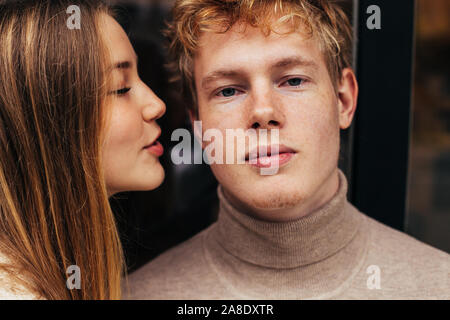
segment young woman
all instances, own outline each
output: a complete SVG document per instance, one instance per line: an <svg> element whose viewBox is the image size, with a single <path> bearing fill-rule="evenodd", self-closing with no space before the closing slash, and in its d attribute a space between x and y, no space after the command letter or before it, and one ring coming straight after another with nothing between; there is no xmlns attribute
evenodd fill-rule
<svg viewBox="0 0 450 320"><path fill-rule="evenodd" d="M129 190L150 190L159 186L164 178L164 171L158 160L163 151L158 141L160 129L155 121L165 113L165 105L140 79L137 73L137 57L124 31L112 17L108 8L99 1L78 0L40 1L15 0L0 3L0 298L75 299L120 299L124 265L121 245L108 198L118 192ZM81 289L69 289L67 283L69 266L78 266ZM80 28L69 28L70 20L75 18L68 9L73 3L79 8Z"/></svg>

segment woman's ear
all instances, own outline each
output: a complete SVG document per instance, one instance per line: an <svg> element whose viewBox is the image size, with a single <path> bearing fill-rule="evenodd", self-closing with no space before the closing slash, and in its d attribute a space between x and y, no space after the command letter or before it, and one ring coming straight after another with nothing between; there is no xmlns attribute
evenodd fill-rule
<svg viewBox="0 0 450 320"><path fill-rule="evenodd" d="M348 128L351 124L356 108L358 93L358 86L355 75L352 69L348 68L344 68L342 72L342 76L338 85L338 100L339 120L340 128L344 129Z"/></svg>

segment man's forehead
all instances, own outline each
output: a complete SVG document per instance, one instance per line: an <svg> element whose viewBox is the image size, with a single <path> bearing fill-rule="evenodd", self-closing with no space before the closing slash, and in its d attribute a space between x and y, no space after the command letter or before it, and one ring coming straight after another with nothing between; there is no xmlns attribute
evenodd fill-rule
<svg viewBox="0 0 450 320"><path fill-rule="evenodd" d="M246 44L245 41L252 41L253 45L258 45L255 40L261 40L261 42L273 40L271 46L276 45L276 41L288 38L295 38L297 43L301 43L305 46L309 46L319 48L321 47L319 39L305 28L301 28L301 25L295 24L290 22L278 23L275 20L271 26L273 29L268 29L263 26L254 26L244 21L237 21L232 27L228 28L222 25L213 25L205 31L200 34L197 44L197 48L193 55L195 59L204 52L213 52L218 50L222 50L234 45L241 46Z"/></svg>
<svg viewBox="0 0 450 320"><path fill-rule="evenodd" d="M205 38L213 37L219 35L224 35L233 36L237 38L241 38L250 37L259 34L266 36L269 36L274 34L281 35L286 35L295 33L306 39L312 38L313 35L309 28L303 23L295 23L292 21L279 22L274 19L271 24L265 25L253 25L248 22L240 20L235 23L230 27L226 25L218 24L212 24L202 31L199 36L199 43Z"/></svg>
<svg viewBox="0 0 450 320"><path fill-rule="evenodd" d="M223 61L228 65L233 61L240 61L262 59L269 60L275 64L293 64L294 61L300 64L313 66L313 61L321 59L317 56L320 51L320 44L315 38L296 30L290 31L287 27L281 32L267 34L260 28L241 23L241 24L234 26L225 32L218 32L219 28L203 32L199 40L199 45L197 51L194 56L194 60L198 61L200 57L215 65L219 64ZM216 59L209 59L212 55ZM261 50L257 50L260 46ZM318 60L315 64L319 64Z"/></svg>

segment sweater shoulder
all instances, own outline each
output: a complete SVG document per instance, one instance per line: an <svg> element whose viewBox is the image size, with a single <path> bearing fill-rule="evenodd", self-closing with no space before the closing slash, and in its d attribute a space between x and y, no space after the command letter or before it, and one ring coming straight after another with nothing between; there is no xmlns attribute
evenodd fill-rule
<svg viewBox="0 0 450 320"><path fill-rule="evenodd" d="M214 224L186 241L163 253L128 276L128 282L124 284L125 298L130 299L190 299L182 295L185 292L192 286L201 285L197 280L202 279L201 284L206 286L209 284L207 280L213 278L207 274L213 271L206 266L208 265L204 255L203 241L206 236L214 226Z"/></svg>
<svg viewBox="0 0 450 320"><path fill-rule="evenodd" d="M447 253L421 241L404 232L394 229L371 218L367 217L368 218L372 236L371 241L371 247L374 253L377 253L397 262L406 261L413 266L430 268L431 267L440 267L447 266L450 260L450 255Z"/></svg>
<svg viewBox="0 0 450 320"><path fill-rule="evenodd" d="M384 292L389 292L398 297L418 299L429 298L450 298L450 254L424 243L405 233L394 229L379 222L371 218L367 217L371 236L367 254L366 269L370 266L375 266L379 267L382 281L384 284Z"/></svg>

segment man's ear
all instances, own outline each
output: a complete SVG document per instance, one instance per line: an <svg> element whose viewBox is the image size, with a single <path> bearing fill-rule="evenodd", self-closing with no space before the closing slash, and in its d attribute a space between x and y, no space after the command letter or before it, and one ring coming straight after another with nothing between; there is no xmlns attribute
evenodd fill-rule
<svg viewBox="0 0 450 320"><path fill-rule="evenodd" d="M344 68L342 72L342 76L338 85L338 100L339 120L340 128L344 129L348 128L351 124L356 108L358 93L358 86L355 75L352 69L348 68Z"/></svg>

